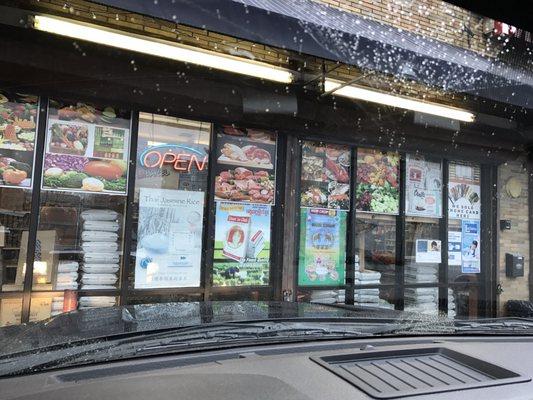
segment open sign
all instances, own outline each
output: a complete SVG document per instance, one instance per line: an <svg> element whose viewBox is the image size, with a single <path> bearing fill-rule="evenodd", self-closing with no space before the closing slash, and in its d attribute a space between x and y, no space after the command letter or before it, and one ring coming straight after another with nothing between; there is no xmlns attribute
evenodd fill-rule
<svg viewBox="0 0 533 400"><path fill-rule="evenodd" d="M208 161L208 154L203 154L194 148L186 148L179 146L172 146L170 149L168 145L163 148L157 147L148 148L140 154L140 165L146 168L156 168L161 169L165 166L171 166L175 171L182 172L190 172L194 169L202 171L206 168Z"/></svg>

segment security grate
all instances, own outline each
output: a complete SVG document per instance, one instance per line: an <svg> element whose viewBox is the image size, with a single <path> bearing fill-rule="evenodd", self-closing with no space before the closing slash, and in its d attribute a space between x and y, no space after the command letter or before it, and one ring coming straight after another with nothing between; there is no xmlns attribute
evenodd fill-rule
<svg viewBox="0 0 533 400"><path fill-rule="evenodd" d="M493 364L444 348L427 348L422 349L391 351L376 351L349 355L329 356L311 359L352 384L372 397L382 399L398 398L416 395L477 388L530 381L531 378L522 376L516 373Z"/></svg>

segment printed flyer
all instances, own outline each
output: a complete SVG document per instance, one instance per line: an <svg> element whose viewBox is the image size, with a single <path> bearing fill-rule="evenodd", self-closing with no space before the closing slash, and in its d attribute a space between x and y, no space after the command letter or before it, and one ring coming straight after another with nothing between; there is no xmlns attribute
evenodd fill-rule
<svg viewBox="0 0 533 400"><path fill-rule="evenodd" d="M442 260L441 255L441 241L432 239L416 239L416 255L415 259L416 263L441 263Z"/></svg>
<svg viewBox="0 0 533 400"><path fill-rule="evenodd" d="M346 220L347 212L343 211L309 208L301 208L300 246L298 280L298 284L302 286L320 286L343 285L345 281L345 264Z"/></svg>
<svg viewBox="0 0 533 400"><path fill-rule="evenodd" d="M14 95L0 92L0 187L13 187L30 188L32 183L32 179L34 155L38 110L38 100L36 96L22 95Z"/></svg>
<svg viewBox="0 0 533 400"><path fill-rule="evenodd" d="M479 220L481 207L480 194L480 168L475 166L464 165L456 163L450 163L450 169L448 191L448 197L449 219L462 219Z"/></svg>
<svg viewBox="0 0 533 400"><path fill-rule="evenodd" d="M240 129L229 126L217 127L217 146L216 150L217 160L215 167L215 200L269 204L273 205L275 200L276 135L272 133L250 129Z"/></svg>
<svg viewBox="0 0 533 400"><path fill-rule="evenodd" d="M130 123L130 113L124 113L120 116L118 111L111 107L99 109L87 104L68 105L64 106L54 103L50 108L47 130L42 188L60 190L89 192L93 193L126 194L129 149Z"/></svg>
<svg viewBox="0 0 533 400"><path fill-rule="evenodd" d="M369 149L358 149L357 156L357 178L356 201L356 210L360 212L366 212L397 215L399 212L399 170L400 156L396 153L390 153Z"/></svg>
<svg viewBox="0 0 533 400"><path fill-rule="evenodd" d="M461 273L471 273L475 274L480 273L480 221L464 220L462 222L462 254Z"/></svg>
<svg viewBox="0 0 533 400"><path fill-rule="evenodd" d="M438 218L442 217L442 172L441 163L427 161L421 158L407 155L406 164L406 215L415 216L433 217Z"/></svg>
<svg viewBox="0 0 533 400"><path fill-rule="evenodd" d="M257 286L269 284L270 260L270 240L271 206L262 204L250 204L235 202L220 202L216 201L215 241L213 269L213 286Z"/></svg>
<svg viewBox="0 0 533 400"><path fill-rule="evenodd" d="M462 236L461 231L448 231L448 265L453 266L461 266L462 256L461 248L462 244Z"/></svg>
<svg viewBox="0 0 533 400"><path fill-rule="evenodd" d="M135 289L156 288L195 287L200 286L202 247L203 214L205 197L204 192L141 188L139 196L139 207L138 240L136 255L135 276Z"/></svg>
<svg viewBox="0 0 533 400"><path fill-rule="evenodd" d="M306 141L302 145L302 157L301 174L302 178L301 189L301 207L319 207L331 209L349 210L350 170L350 148L346 146L328 144L324 145Z"/></svg>

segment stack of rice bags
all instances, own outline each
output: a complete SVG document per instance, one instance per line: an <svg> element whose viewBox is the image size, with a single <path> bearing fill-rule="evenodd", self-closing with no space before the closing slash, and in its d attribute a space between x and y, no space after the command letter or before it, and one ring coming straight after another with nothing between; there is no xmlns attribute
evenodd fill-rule
<svg viewBox="0 0 533 400"><path fill-rule="evenodd" d="M52 298L51 309L51 314L50 314L52 317L63 313L64 298L61 296L59 297L54 297Z"/></svg>
<svg viewBox="0 0 533 400"><path fill-rule="evenodd" d="M118 279L119 263L120 259L119 250L119 231L120 227L119 220L120 215L116 212L112 210L91 209L81 213L81 217L83 221L82 242L83 258L84 262L82 266L81 281L81 290L115 289Z"/></svg>
<svg viewBox="0 0 533 400"><path fill-rule="evenodd" d="M76 261L70 261L64 260L58 262L56 281L54 290L78 290L78 275L79 263Z"/></svg>
<svg viewBox="0 0 533 400"><path fill-rule="evenodd" d="M456 316L456 308L455 297L453 289L449 288L448 289L448 317L451 318L455 318Z"/></svg>
<svg viewBox="0 0 533 400"><path fill-rule="evenodd" d="M360 289L356 289L354 293L354 304L359 305L368 305L376 306L380 303L379 292L379 288L364 288ZM381 278L381 273L374 271L356 271L354 285L379 285Z"/></svg>
<svg viewBox="0 0 533 400"><path fill-rule="evenodd" d="M339 290L314 290L311 294L311 298L310 302L312 303L331 304L336 303L339 292Z"/></svg>
<svg viewBox="0 0 533 400"><path fill-rule="evenodd" d="M421 283L434 283L438 282L438 264L428 264L418 265L413 263L406 265L405 270L405 282L414 284Z"/></svg>
<svg viewBox="0 0 533 400"><path fill-rule="evenodd" d="M116 305L116 301L115 297L111 296L81 296L78 301L78 309L81 310L93 308L107 307L111 307Z"/></svg>
<svg viewBox="0 0 533 400"><path fill-rule="evenodd" d="M438 311L438 288L430 287L425 287L421 288L405 288L405 310L410 311L419 312L425 314L436 314Z"/></svg>

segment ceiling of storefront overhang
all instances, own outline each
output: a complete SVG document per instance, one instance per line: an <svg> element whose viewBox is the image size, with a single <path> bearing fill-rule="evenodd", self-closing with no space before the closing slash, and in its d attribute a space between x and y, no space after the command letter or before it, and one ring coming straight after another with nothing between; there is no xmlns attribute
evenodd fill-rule
<svg viewBox="0 0 533 400"><path fill-rule="evenodd" d="M406 31L400 31L387 25L308 0L287 1L283 0L160 0L156 2L131 0L98 0L98 2L111 6L224 34L360 67L405 77L430 85L453 91L477 95L496 101L533 109L533 72L505 63L493 58L483 57L474 52Z"/></svg>

